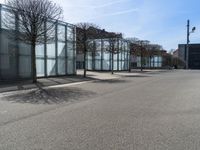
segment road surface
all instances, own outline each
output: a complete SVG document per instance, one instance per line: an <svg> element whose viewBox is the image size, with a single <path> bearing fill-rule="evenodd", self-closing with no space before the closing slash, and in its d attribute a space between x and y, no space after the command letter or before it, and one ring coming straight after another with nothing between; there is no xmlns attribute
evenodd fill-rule
<svg viewBox="0 0 200 150"><path fill-rule="evenodd" d="M200 149L200 71L172 71L172 72L145 74L137 76L131 75L127 75L118 79L88 83L64 88L50 89L44 92L42 91L17 92L13 94L0 96L0 150L195 150Z"/></svg>

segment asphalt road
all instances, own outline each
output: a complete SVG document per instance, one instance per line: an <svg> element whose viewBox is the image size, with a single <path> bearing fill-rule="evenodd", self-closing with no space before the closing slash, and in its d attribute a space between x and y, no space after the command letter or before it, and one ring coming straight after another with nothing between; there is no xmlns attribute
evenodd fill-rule
<svg viewBox="0 0 200 150"><path fill-rule="evenodd" d="M196 150L200 149L200 71L171 71L173 72L145 74L138 76L131 75L117 79L87 83L70 87L65 87L43 91L18 92L7 95L0 95L0 150Z"/></svg>

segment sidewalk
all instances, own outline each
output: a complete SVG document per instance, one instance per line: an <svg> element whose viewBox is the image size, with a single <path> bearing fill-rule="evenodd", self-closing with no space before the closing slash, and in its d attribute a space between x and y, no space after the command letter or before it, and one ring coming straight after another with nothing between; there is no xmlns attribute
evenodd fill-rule
<svg viewBox="0 0 200 150"><path fill-rule="evenodd" d="M136 77L141 76L139 77L146 76L149 74L155 74L161 72L169 72L169 70L146 70L146 69L142 72L139 70L133 70L130 72L126 71L122 72L114 72L113 76L111 73L112 72L97 72L87 71L87 76L85 79L83 76L83 70L77 70L77 75L71 76L56 77L48 78L42 78L38 79L38 83L37 84L33 84L31 80L11 82L12 81L6 82L0 82L0 93L5 92L15 91L20 90L25 90L38 88L40 87L45 88L58 87L69 86L77 84L81 84L98 80L108 80L115 79L123 77Z"/></svg>
<svg viewBox="0 0 200 150"><path fill-rule="evenodd" d="M59 77L45 78L41 78L37 80L37 85L32 83L32 81L30 80L22 81L10 82L12 81L4 82L0 82L0 93L5 92L21 90L24 90L38 88L38 86L43 87L55 86L59 85L63 85L76 83L90 81L95 79L89 78L91 77L84 78L80 75L76 75L78 76L69 76Z"/></svg>
<svg viewBox="0 0 200 150"><path fill-rule="evenodd" d="M0 82L0 93L13 91L22 90L34 89L40 87L45 88L49 87L53 87L70 86L76 84L80 84L97 80L106 80L120 78L116 75L111 75L111 73L109 72L103 73L99 72L95 72L87 71L87 76L85 79L83 76L83 72L82 70L78 70L77 73L77 75L71 76L56 77L48 78L41 78L36 81L38 81L37 85L32 83L32 81L31 80L21 81L12 82L12 81L5 82Z"/></svg>
<svg viewBox="0 0 200 150"><path fill-rule="evenodd" d="M115 74L111 74L111 72L104 72L98 71L100 72L96 71L87 71L87 77L92 78L98 80L106 80L119 78L119 76L118 76L114 73ZM78 70L77 73L77 75L82 75L83 74L83 70Z"/></svg>
<svg viewBox="0 0 200 150"><path fill-rule="evenodd" d="M137 76L142 76L146 75L157 74L166 72L170 72L174 70L160 69L145 69L142 71L139 69L132 69L131 72L125 71L120 72L116 72L115 75L124 76L134 76L132 77Z"/></svg>

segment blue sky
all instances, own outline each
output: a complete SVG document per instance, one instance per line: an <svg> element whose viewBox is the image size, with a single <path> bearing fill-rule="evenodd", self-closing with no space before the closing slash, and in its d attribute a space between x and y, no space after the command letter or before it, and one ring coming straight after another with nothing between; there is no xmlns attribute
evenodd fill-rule
<svg viewBox="0 0 200 150"><path fill-rule="evenodd" d="M200 42L200 0L53 0L62 6L64 10L64 21L72 23L83 22L92 22L109 31L118 32L124 33L125 37L137 37L140 39L148 40L154 43L161 44L166 50L175 49L177 48L178 43L186 43L186 23L189 18L191 22L191 27L195 25L197 29L195 33L191 34L190 39L191 43L196 43Z"/></svg>

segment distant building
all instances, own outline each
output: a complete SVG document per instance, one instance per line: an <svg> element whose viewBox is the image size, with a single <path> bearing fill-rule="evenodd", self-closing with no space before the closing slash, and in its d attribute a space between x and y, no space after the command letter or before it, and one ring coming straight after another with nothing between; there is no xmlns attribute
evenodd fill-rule
<svg viewBox="0 0 200 150"><path fill-rule="evenodd" d="M188 68L191 69L200 69L200 44L189 44L189 51L188 64ZM178 56L181 60L186 61L186 51L187 45L185 44L179 44L178 47Z"/></svg>
<svg viewBox="0 0 200 150"><path fill-rule="evenodd" d="M176 49L173 53L173 57L178 57L178 49Z"/></svg>

